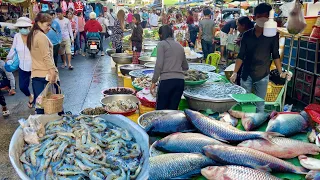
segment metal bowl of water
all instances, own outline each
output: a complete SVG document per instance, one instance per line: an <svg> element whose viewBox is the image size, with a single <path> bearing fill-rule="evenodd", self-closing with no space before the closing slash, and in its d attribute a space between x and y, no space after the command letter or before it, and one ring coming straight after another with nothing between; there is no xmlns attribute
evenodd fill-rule
<svg viewBox="0 0 320 180"><path fill-rule="evenodd" d="M147 62L149 63L145 63L144 66L147 68L155 68L156 62Z"/></svg>
<svg viewBox="0 0 320 180"><path fill-rule="evenodd" d="M116 64L131 64L132 62L132 55L130 55L126 53L114 53L116 54L112 54L111 56L113 60Z"/></svg>
<svg viewBox="0 0 320 180"><path fill-rule="evenodd" d="M121 75L128 76L131 71L140 69L144 69L145 67L144 65L136 64L128 64L120 66L120 72L123 74Z"/></svg>
<svg viewBox="0 0 320 180"><path fill-rule="evenodd" d="M155 62L157 58L155 57L146 56L142 56L138 58L140 59L139 60L140 64L144 65L145 64L151 62Z"/></svg>
<svg viewBox="0 0 320 180"><path fill-rule="evenodd" d="M116 53L116 50L114 49L108 49L107 52L108 56L112 57L110 56L115 53Z"/></svg>

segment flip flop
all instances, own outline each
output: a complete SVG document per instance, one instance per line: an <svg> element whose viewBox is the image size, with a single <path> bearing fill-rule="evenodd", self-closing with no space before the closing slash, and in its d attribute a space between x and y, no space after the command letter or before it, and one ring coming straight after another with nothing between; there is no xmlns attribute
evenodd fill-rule
<svg viewBox="0 0 320 180"><path fill-rule="evenodd" d="M34 96L32 94L33 99L32 97L33 100L30 102L29 100L28 102L28 106L30 109L34 107L33 106Z"/></svg>
<svg viewBox="0 0 320 180"><path fill-rule="evenodd" d="M10 111L8 110L2 112L3 116L4 117L8 117L10 115Z"/></svg>
<svg viewBox="0 0 320 180"><path fill-rule="evenodd" d="M69 66L69 70L73 70L75 68L73 66Z"/></svg>
<svg viewBox="0 0 320 180"><path fill-rule="evenodd" d="M66 68L66 65L61 65L61 68L64 68L62 69Z"/></svg>

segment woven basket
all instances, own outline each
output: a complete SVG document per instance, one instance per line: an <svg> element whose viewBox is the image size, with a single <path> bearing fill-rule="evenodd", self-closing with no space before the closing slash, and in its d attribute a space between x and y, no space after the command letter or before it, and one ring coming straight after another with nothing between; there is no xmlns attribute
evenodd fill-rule
<svg viewBox="0 0 320 180"><path fill-rule="evenodd" d="M55 84L59 90L59 94L52 94L48 96L43 97L43 101L42 105L44 109L44 113L47 114L52 114L60 112L62 112L63 108L64 96L65 95L61 94L61 90L60 86L56 83ZM53 84L49 83L48 83L43 91L48 90L50 84L51 85Z"/></svg>

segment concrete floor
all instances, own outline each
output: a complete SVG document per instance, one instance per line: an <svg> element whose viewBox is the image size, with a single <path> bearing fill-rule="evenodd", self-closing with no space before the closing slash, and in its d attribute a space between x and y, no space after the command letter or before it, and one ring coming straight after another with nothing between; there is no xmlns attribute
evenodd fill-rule
<svg viewBox="0 0 320 180"><path fill-rule="evenodd" d="M117 86L118 80L115 68L111 68L113 63L109 56L97 56L95 59L78 55L72 61L75 70L61 69L59 65L59 71L62 91L65 96L64 105L65 111L70 111L74 114L78 113L83 109L89 107L95 107L100 105L100 100L103 96L100 92L104 89ZM28 98L19 90L17 73L16 75L17 94L13 96L5 95L6 101L11 114L7 119L0 116L0 180L14 180L19 179L9 160L8 154L9 144L13 133L19 125L18 120L22 118L26 118L35 112L27 107Z"/></svg>

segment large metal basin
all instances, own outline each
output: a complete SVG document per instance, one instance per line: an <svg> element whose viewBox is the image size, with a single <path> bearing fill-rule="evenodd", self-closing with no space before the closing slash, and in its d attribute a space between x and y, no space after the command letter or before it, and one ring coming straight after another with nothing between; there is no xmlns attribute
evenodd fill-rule
<svg viewBox="0 0 320 180"><path fill-rule="evenodd" d="M144 66L147 68L155 68L156 62L147 62L149 63L145 63Z"/></svg>
<svg viewBox="0 0 320 180"><path fill-rule="evenodd" d="M145 67L144 65L136 64L128 64L120 66L120 72L123 74L121 75L128 76L131 71L139 69L144 69Z"/></svg>
<svg viewBox="0 0 320 180"><path fill-rule="evenodd" d="M184 95L186 99L190 109L195 110L197 111L210 109L216 112L222 113L228 111L231 107L237 103L237 102L233 100L223 101L215 101L217 102L211 101L206 101Z"/></svg>
<svg viewBox="0 0 320 180"><path fill-rule="evenodd" d="M153 48L156 48L156 46L144 46L143 49L144 52L151 52L155 49Z"/></svg>
<svg viewBox="0 0 320 180"><path fill-rule="evenodd" d="M138 122L139 126L143 128L144 129L145 127L142 122L143 120L152 117L150 116L155 116L153 115L157 113L161 113L168 114L173 113L177 112L175 113L182 112L178 110L156 110L154 111L153 111L146 113L142 115L138 118Z"/></svg>
<svg viewBox="0 0 320 180"><path fill-rule="evenodd" d="M151 62L155 62L157 58L155 57L146 56L142 56L138 58L140 59L139 60L140 64L144 65L146 63Z"/></svg>
<svg viewBox="0 0 320 180"><path fill-rule="evenodd" d="M126 53L114 53L116 54L112 54L111 56L113 60L116 64L131 64L132 62L132 55L130 55Z"/></svg>
<svg viewBox="0 0 320 180"><path fill-rule="evenodd" d="M145 46L157 46L157 45L159 41L144 41L143 44Z"/></svg>
<svg viewBox="0 0 320 180"><path fill-rule="evenodd" d="M114 49L108 49L107 52L108 56L112 57L111 56L111 55L116 53L116 50Z"/></svg>
<svg viewBox="0 0 320 180"><path fill-rule="evenodd" d="M100 100L100 104L101 103L103 107L105 107L107 103L111 103L113 101L121 100L125 100L129 99L134 102L138 104L139 103L139 99L136 96L127 94L117 94L113 95L110 95L105 97Z"/></svg>

